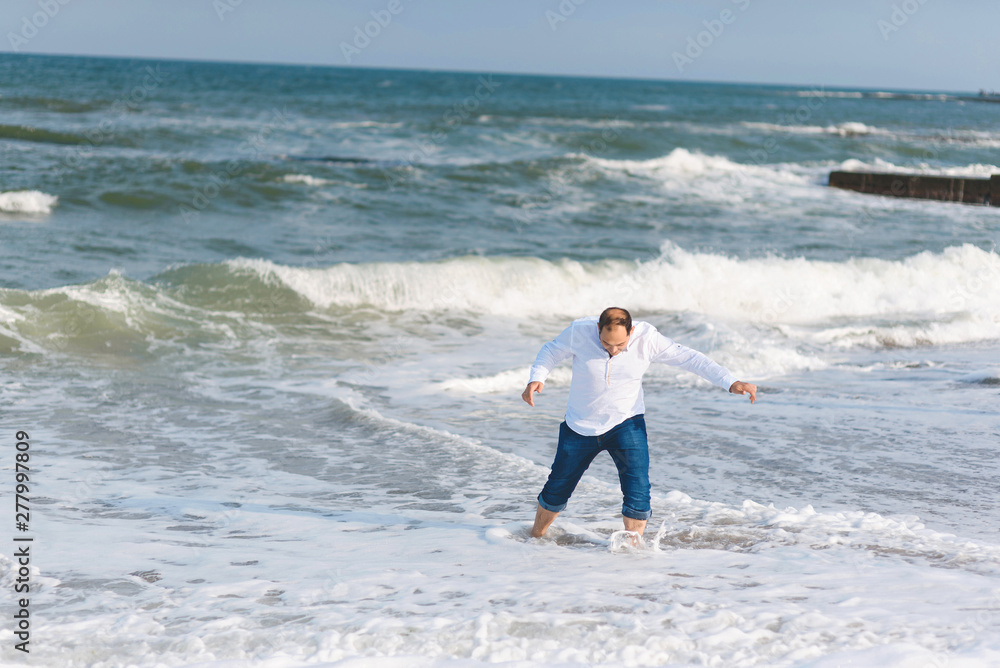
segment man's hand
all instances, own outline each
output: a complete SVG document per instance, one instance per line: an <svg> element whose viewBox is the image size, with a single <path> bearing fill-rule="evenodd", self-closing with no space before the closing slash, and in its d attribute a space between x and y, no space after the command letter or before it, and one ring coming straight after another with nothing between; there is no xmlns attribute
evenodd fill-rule
<svg viewBox="0 0 1000 668"><path fill-rule="evenodd" d="M521 396L523 400L531 406L535 406L532 395L534 391L541 393L545 383L538 381L533 382L529 382Z"/></svg>
<svg viewBox="0 0 1000 668"><path fill-rule="evenodd" d="M729 389L729 393L740 394L744 394L749 393L751 403L755 403L756 399L757 385L752 384L741 381L735 381Z"/></svg>

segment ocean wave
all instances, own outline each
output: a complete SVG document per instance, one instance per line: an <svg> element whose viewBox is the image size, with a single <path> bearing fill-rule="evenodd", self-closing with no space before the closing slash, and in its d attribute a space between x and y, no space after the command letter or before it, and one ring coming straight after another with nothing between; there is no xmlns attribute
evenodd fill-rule
<svg viewBox="0 0 1000 668"><path fill-rule="evenodd" d="M938 128L911 128L903 130L882 128L855 121L847 121L830 125L790 125L762 122L744 121L738 125L743 128L771 133L780 133L806 135L834 135L847 138L868 136L885 137L909 144L921 144L934 145L945 144L973 148L993 148L1000 147L1000 135L989 131L953 129L943 132Z"/></svg>
<svg viewBox="0 0 1000 668"><path fill-rule="evenodd" d="M862 98L865 94L860 91L831 91L814 89L812 90L803 90L795 91L794 95L801 97L815 97L838 98Z"/></svg>
<svg viewBox="0 0 1000 668"><path fill-rule="evenodd" d="M860 122L853 122L849 121L830 126L823 128L823 132L827 134L833 134L844 137L862 136L879 134L880 135L887 135L891 134L890 132L876 127L870 126Z"/></svg>
<svg viewBox="0 0 1000 668"><path fill-rule="evenodd" d="M516 120L519 125L536 125L541 126L583 128L594 129L611 129L637 127L637 122L615 118L574 118L557 116L549 117L537 117L526 117L511 119Z"/></svg>
<svg viewBox="0 0 1000 668"><path fill-rule="evenodd" d="M772 180L777 173L786 180L804 182L801 175L788 171L783 171L779 165L751 165L733 161L723 156L709 155L677 147L666 156L644 160L628 160L606 159L583 154L574 154L575 157L583 158L587 163L610 173L623 173L627 175L638 175L656 177L685 176L683 177L700 176L713 173L719 174L760 175Z"/></svg>
<svg viewBox="0 0 1000 668"><path fill-rule="evenodd" d="M329 180L305 174L285 174L281 180L286 183L299 183L310 186L319 186L331 184L333 182Z"/></svg>
<svg viewBox="0 0 1000 668"><path fill-rule="evenodd" d="M373 128L396 128L404 126L402 122L383 122L368 120L362 121L347 121L331 122L327 124L327 127L335 129Z"/></svg>
<svg viewBox="0 0 1000 668"><path fill-rule="evenodd" d="M947 167L933 166L926 163L921 163L913 165L898 165L879 158L866 161L855 159L847 159L834 168L845 171L882 172L936 176L976 178L988 178L993 175L1000 173L1000 166L980 163Z"/></svg>
<svg viewBox="0 0 1000 668"><path fill-rule="evenodd" d="M869 98L876 99L944 101L961 99L957 96L939 93L911 93L880 91L848 91L822 90L815 89L794 91L794 95L800 97L823 98L845 98L852 99Z"/></svg>
<svg viewBox="0 0 1000 668"><path fill-rule="evenodd" d="M868 552L875 556L902 555L947 568L957 568L984 573L1000 573L1000 546L969 541L926 528L917 516L884 516L873 512L855 511L828 513L817 512L812 506L781 509L747 500L739 508L718 502L695 500L680 491L672 491L664 498L673 511L670 523L665 523L658 538L664 546L754 551L758 548L798 544L820 549L841 545Z"/></svg>
<svg viewBox="0 0 1000 668"><path fill-rule="evenodd" d="M824 351L862 348L904 348L1000 339L1000 255L971 245L951 247L940 253L925 252L900 260L857 258L839 262L773 257L741 259L710 253L692 253L666 243L659 258L646 262L618 260L584 262L523 257L464 257L432 262L343 263L323 268L286 266L262 259L240 258L219 263L172 268L145 284L113 273L89 284L36 291L0 290L0 325L18 336L6 335L5 350L15 350L21 340L36 346L103 350L102 336L121 349L152 350L156 341L206 340L235 342L274 334L269 325L275 317L290 325L337 312L425 313L446 311L507 318L572 317L596 313L611 303L625 305L640 318L659 313L695 317L724 330L714 347L744 370L821 368ZM456 380L475 392L510 385L513 372L502 377Z"/></svg>
<svg viewBox="0 0 1000 668"><path fill-rule="evenodd" d="M164 209L172 206L176 206L177 202L167 194L154 192L147 190L138 190L130 192L108 191L103 193L97 198L103 203L124 208L141 210L150 209Z"/></svg>
<svg viewBox="0 0 1000 668"><path fill-rule="evenodd" d="M441 389L476 394L506 393L523 388L527 382L530 366L516 369L511 369L487 376L461 377L446 379L440 383ZM546 380L546 385L559 385L568 386L572 375L571 370L563 366L552 371Z"/></svg>
<svg viewBox="0 0 1000 668"><path fill-rule="evenodd" d="M826 171L818 167L787 163L759 164L740 163L721 155L709 155L676 147L667 155L645 160L624 160L600 158L576 153L575 158L583 159L583 172L588 169L610 178L639 177L657 181L665 192L677 197L687 198L694 196L708 201L733 205L744 205L749 202L767 200L773 204L789 200L814 199L822 194L820 186Z"/></svg>
<svg viewBox="0 0 1000 668"><path fill-rule="evenodd" d="M958 382L970 384L989 386L1000 386L1000 368L993 368L970 373L964 375L956 379Z"/></svg>
<svg viewBox="0 0 1000 668"><path fill-rule="evenodd" d="M76 100L52 97L14 96L4 96L3 101L5 106L16 109L39 109L59 113L84 113L104 108L109 104L102 100Z"/></svg>
<svg viewBox="0 0 1000 668"><path fill-rule="evenodd" d="M930 134L925 138L932 143L940 143L952 145L957 145L961 147L982 148L1000 148L1000 134L986 131L974 130L951 130L945 133L938 133Z"/></svg>
<svg viewBox="0 0 1000 668"><path fill-rule="evenodd" d="M779 346L760 343L748 347L745 338L724 333L713 339L712 355L740 377L750 377L760 380L796 372L821 370L831 366L828 362L814 355L804 354L787 345ZM449 378L440 382L439 389L467 394L486 395L500 393L518 393L525 387L529 373L529 367L521 367L483 376L461 376ZM665 382L677 386L710 388L712 384L697 376L665 365L655 365L646 372L647 380ZM556 367L547 378L546 385L559 386L569 386L572 375L570 367Z"/></svg>
<svg viewBox="0 0 1000 668"><path fill-rule="evenodd" d="M966 244L937 253L925 252L899 261L860 257L843 262L771 257L744 260L708 253L690 253L667 243L660 258L645 263L614 260L587 263L511 257L467 257L437 262L342 264L320 269L283 266L266 260L242 259L227 261L233 271L252 272L267 280L277 280L321 309L372 307L388 311L428 311L449 309L508 316L564 315L569 316L598 312L610 302L629 305L638 312L694 312L731 323L778 329L784 336L836 347L867 346L914 346L1000 338L1000 294L991 288L1000 280L1000 255Z"/></svg>
<svg viewBox="0 0 1000 668"><path fill-rule="evenodd" d="M9 139L34 142L67 145L79 145L91 142L85 137L78 134L55 131L23 125L12 125L0 124L0 139Z"/></svg>
<svg viewBox="0 0 1000 668"><path fill-rule="evenodd" d="M879 91L865 93L865 97L881 99L910 100L941 101L961 99L957 96L938 93L906 93Z"/></svg>
<svg viewBox="0 0 1000 668"><path fill-rule="evenodd" d="M58 201L58 197L36 190L29 191L13 191L0 193L0 212L38 214L49 214Z"/></svg>
<svg viewBox="0 0 1000 668"><path fill-rule="evenodd" d="M155 161L150 169L110 188L104 183L96 184L85 196L95 204L137 210L158 210L189 214L193 211L201 212L208 207L236 206L241 209L253 203L269 207L286 202L301 200L305 191L301 186L317 187L335 184L353 189L366 188L367 184L341 180L329 180L321 177L298 173L301 168L289 170L271 162L246 160L237 163L205 162L188 159L167 159Z"/></svg>
<svg viewBox="0 0 1000 668"><path fill-rule="evenodd" d="M802 126L777 124L758 122L744 122L740 124L744 127L772 132L783 132L795 134L824 134L837 135L843 137L849 137L871 135L892 135L890 131L854 121L848 121L826 126L814 126L810 125Z"/></svg>
<svg viewBox="0 0 1000 668"><path fill-rule="evenodd" d="M129 278L116 271L88 283L36 290L0 289L0 352L90 354L144 356L179 347L213 345L238 346L248 341L275 336L270 321L278 314L288 317L306 310L309 304L284 286L270 285L254 276L235 274L221 265L196 265L170 270L154 278L158 282L151 284Z"/></svg>

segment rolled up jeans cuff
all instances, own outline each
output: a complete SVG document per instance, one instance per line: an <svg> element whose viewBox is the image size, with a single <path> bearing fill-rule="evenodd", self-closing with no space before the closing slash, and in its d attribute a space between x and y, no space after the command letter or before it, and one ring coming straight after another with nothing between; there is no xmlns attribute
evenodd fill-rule
<svg viewBox="0 0 1000 668"><path fill-rule="evenodd" d="M652 511L637 511L623 504L622 511L623 516L638 520L647 520L651 517Z"/></svg>
<svg viewBox="0 0 1000 668"><path fill-rule="evenodd" d="M554 505L547 503L543 500L542 494L540 493L537 498L538 505L544 509L553 512L558 513L563 511L568 503L564 503L560 505Z"/></svg>

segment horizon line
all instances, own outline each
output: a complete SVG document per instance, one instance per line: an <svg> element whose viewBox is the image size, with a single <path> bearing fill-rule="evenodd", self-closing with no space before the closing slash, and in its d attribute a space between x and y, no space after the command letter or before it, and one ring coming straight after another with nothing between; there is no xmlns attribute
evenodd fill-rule
<svg viewBox="0 0 1000 668"><path fill-rule="evenodd" d="M854 91L924 93L955 93L964 95L977 94L981 91L947 90L938 90L816 83L773 83L703 79L679 79L615 75L549 73L426 68L391 66L345 65L326 63L282 62L250 60L233 60L185 57L82 54L70 53L14 52L0 49L0 56L27 57L35 56L42 57L86 58L113 60L136 60L192 63L292 67L313 67L337 69L408 72L441 73L480 75L489 74L512 76L548 78L569 78L599 80L620 80L642 82L735 85L766 87L818 87L847 92Z"/></svg>

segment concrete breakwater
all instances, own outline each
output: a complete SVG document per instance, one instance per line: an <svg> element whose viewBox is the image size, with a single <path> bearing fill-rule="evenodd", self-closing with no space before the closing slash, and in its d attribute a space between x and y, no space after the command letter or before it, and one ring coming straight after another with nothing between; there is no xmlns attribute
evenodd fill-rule
<svg viewBox="0 0 1000 668"><path fill-rule="evenodd" d="M944 177L890 173L875 173L835 171L830 174L829 185L833 187L865 193L896 197L905 197L959 202L973 204L1000 206L1000 174L993 175L989 178Z"/></svg>

